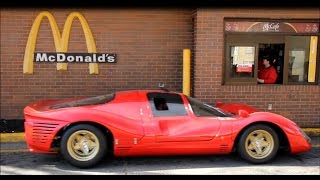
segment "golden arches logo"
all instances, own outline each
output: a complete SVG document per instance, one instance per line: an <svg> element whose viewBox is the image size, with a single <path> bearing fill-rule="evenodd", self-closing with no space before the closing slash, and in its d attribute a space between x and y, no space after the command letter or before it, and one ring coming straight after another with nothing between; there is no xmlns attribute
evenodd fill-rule
<svg viewBox="0 0 320 180"><path fill-rule="evenodd" d="M81 24L85 37L88 53L96 53L96 47L94 39L90 28L86 20L83 15L78 12L74 12L70 13L65 22L62 34L62 36L60 32L57 24L55 19L51 13L47 11L42 11L36 18L32 26L28 39L25 51L23 69L23 74L33 74L34 61L34 55L37 38L39 30L42 20L46 17L49 21L53 36L55 45L56 52L60 52L62 53L68 51L68 47L71 28L74 18L78 18ZM98 63L89 63L89 74L98 74ZM57 63L57 70L67 70L67 63Z"/></svg>

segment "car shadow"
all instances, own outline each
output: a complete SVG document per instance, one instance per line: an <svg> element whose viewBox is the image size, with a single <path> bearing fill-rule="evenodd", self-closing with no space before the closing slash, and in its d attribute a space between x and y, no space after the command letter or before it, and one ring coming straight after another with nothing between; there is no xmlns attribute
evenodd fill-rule
<svg viewBox="0 0 320 180"><path fill-rule="evenodd" d="M320 147L314 147L311 151L297 155L292 155L285 153L280 153L270 162L266 164L261 164L257 165L248 163L242 159L235 153L227 155L173 156L141 157L117 157L109 156L93 167L85 169L81 169L68 164L60 154L33 154L29 152L17 153L1 153L1 163L2 169L1 174L62 174L74 175L85 174L117 175L134 174L148 174L152 175L163 174L189 174L206 173L211 174L219 170L219 174L230 172L230 167L237 175L237 172L252 174L261 172L263 174L266 168L272 167L268 172L273 172L272 169L308 167L319 167L320 153L319 155Z"/></svg>
<svg viewBox="0 0 320 180"><path fill-rule="evenodd" d="M315 162L315 159L320 159L319 148L311 148L313 149L309 152L294 155L283 152L280 152L273 160L266 164L252 164L245 161L241 158L235 153L227 155L219 155L175 156L137 157L108 157L100 163L92 168L84 169L85 171L90 172L103 172L112 174L114 173L127 174L125 173L134 174L141 174L145 173L150 174L159 174L155 171L187 169L204 168L217 168L240 167L249 167L282 166L305 166L303 167L312 166L319 166L319 160ZM66 163L59 163L56 167L61 169L73 171L79 171L79 168L74 167Z"/></svg>

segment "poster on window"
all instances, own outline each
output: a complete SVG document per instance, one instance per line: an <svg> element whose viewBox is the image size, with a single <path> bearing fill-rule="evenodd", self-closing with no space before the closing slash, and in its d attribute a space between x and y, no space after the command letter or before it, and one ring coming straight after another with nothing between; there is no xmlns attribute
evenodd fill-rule
<svg viewBox="0 0 320 180"><path fill-rule="evenodd" d="M254 64L255 48L256 47L244 46L234 46L236 47L232 47L232 55L231 55L233 59L233 63L234 65L237 64L245 65L248 64Z"/></svg>

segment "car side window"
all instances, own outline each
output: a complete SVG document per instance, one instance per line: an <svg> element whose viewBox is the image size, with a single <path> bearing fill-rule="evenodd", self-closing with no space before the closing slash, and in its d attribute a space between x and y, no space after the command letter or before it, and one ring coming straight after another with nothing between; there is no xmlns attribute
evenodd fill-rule
<svg viewBox="0 0 320 180"><path fill-rule="evenodd" d="M164 93L148 93L147 95L153 114L155 117L168 116L186 116L187 114L184 104L180 95L176 94Z"/></svg>

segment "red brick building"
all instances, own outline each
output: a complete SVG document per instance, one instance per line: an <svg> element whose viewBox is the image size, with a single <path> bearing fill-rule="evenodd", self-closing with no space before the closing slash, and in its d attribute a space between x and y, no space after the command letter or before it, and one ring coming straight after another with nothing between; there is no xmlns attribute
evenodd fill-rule
<svg viewBox="0 0 320 180"><path fill-rule="evenodd" d="M51 99L99 95L121 90L157 88L159 82L163 82L169 90L182 92L182 49L189 48L192 52L192 96L213 104L217 100L225 102L237 102L249 104L259 109L277 113L292 119L303 127L320 127L320 71L319 48L319 26L320 12L319 8L239 8L159 8L75 9L45 9L1 8L1 119L9 120L14 119L23 119L23 108L30 102L41 99ZM34 63L34 74L24 74L23 67L27 41L33 23L38 15L44 10L50 12L53 16L61 33L68 15L74 11L81 13L87 21L94 38L97 52L104 53L115 53L117 57L117 62L113 64L99 64L99 74L89 74L88 65L79 63L68 63L68 71L56 71L56 63ZM258 73L258 64L263 55L271 55L276 58L280 64L277 68L280 78L276 84L258 84L256 80ZM45 17L39 28L35 52L57 52L49 21ZM71 27L68 52L88 52L84 32L77 18Z"/></svg>

